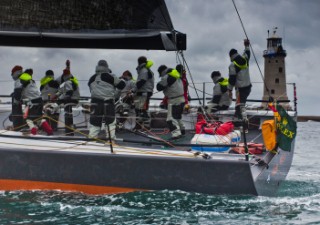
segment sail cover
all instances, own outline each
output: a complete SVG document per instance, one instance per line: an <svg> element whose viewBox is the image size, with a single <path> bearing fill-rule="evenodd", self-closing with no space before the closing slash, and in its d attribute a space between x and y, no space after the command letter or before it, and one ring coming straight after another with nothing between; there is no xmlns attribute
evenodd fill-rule
<svg viewBox="0 0 320 225"><path fill-rule="evenodd" d="M186 50L186 35L182 33L175 31L167 8L164 0L56 0L0 0L0 45L5 46L51 47L66 48L93 48L116 49L138 49L171 50Z"/></svg>

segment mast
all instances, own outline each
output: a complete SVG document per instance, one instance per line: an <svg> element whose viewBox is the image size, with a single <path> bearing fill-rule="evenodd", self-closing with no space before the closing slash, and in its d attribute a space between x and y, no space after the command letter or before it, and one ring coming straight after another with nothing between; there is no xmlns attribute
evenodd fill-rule
<svg viewBox="0 0 320 225"><path fill-rule="evenodd" d="M264 60L264 79L265 85L262 100L269 100L269 97L273 97L273 99L278 100L283 100L288 101L286 86L286 77L285 62L285 58L287 54L282 45L282 38L277 35L277 27L274 27L270 38L268 30L267 46L267 50L264 50L263 54ZM288 110L290 110L290 105L287 103L282 103L281 105ZM267 108L267 103L262 103L262 108ZM268 91L266 87L269 87Z"/></svg>

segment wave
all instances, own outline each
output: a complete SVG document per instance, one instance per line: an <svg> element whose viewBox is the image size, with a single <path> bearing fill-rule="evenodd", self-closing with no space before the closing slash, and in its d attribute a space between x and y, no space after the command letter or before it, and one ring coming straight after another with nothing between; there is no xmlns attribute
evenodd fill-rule
<svg viewBox="0 0 320 225"><path fill-rule="evenodd" d="M5 199L6 210L1 210L2 218L6 219L0 219L0 224L19 222L27 223L31 221L37 221L42 224L48 223L87 224L197 224L245 224L258 223L260 224L281 223L285 220L290 224L298 223L307 219L310 223L319 222L320 214L320 193L315 184L310 185L305 182L295 181L289 181L281 187L281 191L278 197L230 196L218 196L193 193L189 193L181 191L161 191L139 192L111 195L86 195L78 193L57 192L7 192L0 195L0 202ZM18 215L20 216L16 219L9 215ZM295 194L288 194L291 192Z"/></svg>

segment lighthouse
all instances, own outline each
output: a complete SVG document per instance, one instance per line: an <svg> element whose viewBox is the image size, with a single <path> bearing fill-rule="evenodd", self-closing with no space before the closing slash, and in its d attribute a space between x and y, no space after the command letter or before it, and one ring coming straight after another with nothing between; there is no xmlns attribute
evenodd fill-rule
<svg viewBox="0 0 320 225"><path fill-rule="evenodd" d="M264 89L263 96L262 100L269 100L270 95L275 101L286 101L280 104L286 109L290 109L290 106L288 102L285 102L288 100L286 86L286 77L285 62L285 58L287 54L283 47L282 42L282 38L277 36L277 27L275 27L272 33L270 38L268 30L267 46L267 50L264 50L263 54L264 60ZM262 105L263 109L267 107L267 103L263 102Z"/></svg>

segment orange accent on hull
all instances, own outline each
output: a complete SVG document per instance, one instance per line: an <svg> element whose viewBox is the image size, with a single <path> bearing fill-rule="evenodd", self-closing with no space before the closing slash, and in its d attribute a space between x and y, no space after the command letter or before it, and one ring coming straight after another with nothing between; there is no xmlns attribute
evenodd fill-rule
<svg viewBox="0 0 320 225"><path fill-rule="evenodd" d="M56 190L76 192L82 192L88 194L109 194L124 193L128 192L139 191L143 189L137 189L117 187L103 186L86 185L76 184L58 183L52 182L30 181L26 180L18 180L0 179L0 190L5 191L29 190Z"/></svg>

